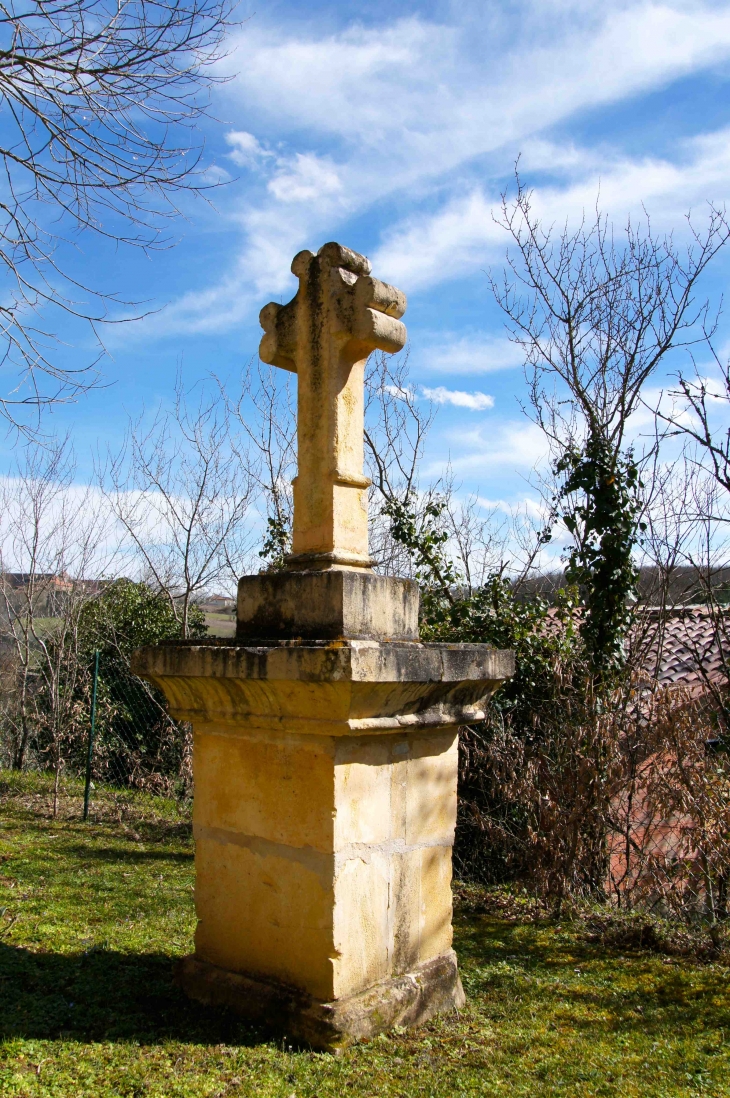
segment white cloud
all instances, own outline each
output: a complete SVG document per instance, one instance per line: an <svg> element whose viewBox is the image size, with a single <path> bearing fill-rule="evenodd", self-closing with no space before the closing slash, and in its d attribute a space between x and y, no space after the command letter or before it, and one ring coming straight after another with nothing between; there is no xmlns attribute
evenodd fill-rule
<svg viewBox="0 0 730 1098"><path fill-rule="evenodd" d="M263 147L254 135L245 131L231 131L225 135L225 140L232 148L229 158L240 167L247 167L261 159L275 155Z"/></svg>
<svg viewBox="0 0 730 1098"><path fill-rule="evenodd" d="M431 211L387 226L375 257L376 273L410 291L470 272L504 252L504 236L492 221L491 209L499 189L477 184L476 177L503 178L520 151L527 171L547 170L566 182L540 192L546 216L594 203L599 176L603 203L622 210L643 198L657 216L673 214L688 203L725 195L730 165L727 134L708 135L681 149L673 163L645 158L629 161L602 148L584 149L569 141L558 147L545 138L546 129L592 107L627 99L730 57L730 5L691 0L608 1L602 5L556 0L541 5L524 0L504 8L462 2L446 22L411 16L374 27L355 22L337 33L321 33L315 24L270 27L264 20L248 23L233 37L223 72L233 77L220 91L237 122L227 139L237 163L255 162L269 178L264 194L243 193L227 212L241 233L241 250L217 285L178 300L155 330L225 328L237 324L268 296L293 286L287 269L296 250L332 239L347 222L397 194L399 209L426 201Z"/></svg>
<svg viewBox="0 0 730 1098"><path fill-rule="evenodd" d="M304 154L298 153L290 163L283 163L281 168L268 184L268 189L273 196L281 202L289 203L296 202L310 202L342 190L342 183L332 162L311 153Z"/></svg>
<svg viewBox="0 0 730 1098"><path fill-rule="evenodd" d="M256 112L265 124L283 128L301 127L317 133L342 135L349 141L366 141L369 146L379 145L387 133L399 131L413 120L424 126L421 112L424 102L440 96L431 79L436 72L454 67L459 27L448 27L417 18L406 18L372 29L356 23L337 34L302 33L298 28L288 33L280 24L275 34L260 23L245 26L230 40L228 54L223 63L225 74L233 76L223 88L225 96ZM447 86L440 93L449 95Z"/></svg>
<svg viewBox="0 0 730 1098"><path fill-rule="evenodd" d="M384 271L386 277L400 284L421 289L436 282L455 277L484 263L486 257L494 258L494 250L490 246L504 243L504 233L495 223L492 217L492 210L496 197L490 198L478 187L469 194L450 199L440 211L431 217L413 216L391 229L374 259L377 268Z"/></svg>
<svg viewBox="0 0 730 1098"><path fill-rule="evenodd" d="M390 395L398 399L408 399L412 400L423 399L429 400L436 404L442 405L446 404L476 411L482 411L494 407L494 397L481 392L469 392L457 390L450 390L443 386L432 387L420 386L420 394L411 386L403 387L386 383L384 388Z"/></svg>
<svg viewBox="0 0 730 1098"><path fill-rule="evenodd" d="M401 386L390 384L385 384L383 387L385 391L395 398L404 400L409 399L417 399L417 395L411 386Z"/></svg>
<svg viewBox="0 0 730 1098"><path fill-rule="evenodd" d="M641 449L648 441L651 445L656 436L657 423L656 410L660 409L663 414L670 416L678 423L685 427L694 425L694 417L683 402L673 397L674 386L671 382L664 386L645 386L642 392L642 402L628 419L626 427L626 439Z"/></svg>
<svg viewBox="0 0 730 1098"><path fill-rule="evenodd" d="M440 440L441 446L445 444L454 446L449 458L451 468L458 474L468 474L471 481L478 481L483 474L485 480L499 474L502 480L512 477L515 472L532 470L544 465L549 456L548 446L544 435L535 424L520 419L496 424L491 419L488 428L478 427L466 431L460 423L458 431L445 433ZM442 454L432 460L426 471L428 475L438 475L443 472L444 459Z"/></svg>
<svg viewBox="0 0 730 1098"><path fill-rule="evenodd" d="M494 397L480 392L468 392L456 390L449 390L441 385L434 388L422 387L423 396L437 404L447 404L476 411L485 410L494 407Z"/></svg>
<svg viewBox="0 0 730 1098"><path fill-rule="evenodd" d="M487 335L465 336L441 332L437 333L420 333L418 340L412 345L411 352L415 369L458 375L483 374L516 367L523 364L524 357L520 349L507 338Z"/></svg>
<svg viewBox="0 0 730 1098"><path fill-rule="evenodd" d="M529 496L521 496L513 500L497 499L491 499L480 495L477 500L481 508L488 512L501 512L512 518L522 516L533 521L536 525L544 523L549 516L550 507L544 500Z"/></svg>
<svg viewBox="0 0 730 1098"><path fill-rule="evenodd" d="M247 23L233 39L224 69L234 77L222 90L268 127L299 129L342 141L362 162L376 160L377 171L387 168L382 184L387 188L395 175L439 175L467 159L552 124L579 109L619 100L726 58L730 49L730 9L709 2L608 1L600 6L546 3L539 18L535 4L515 3L497 26L495 12L464 4L448 23L408 16L374 28L356 23L335 34L295 31Z"/></svg>
<svg viewBox="0 0 730 1098"><path fill-rule="evenodd" d="M590 217L599 198L601 211L623 224L630 213L644 219L643 205L649 210L654 227L671 228L684 225L684 216L690 208L701 211L708 201L722 202L730 196L730 129L723 129L678 143L679 162L647 157L637 160L605 157L602 170L580 175L568 187L542 186L533 190L532 212L546 224L576 223L586 211ZM392 228L373 261L395 281L419 289L470 273L488 263L502 260L508 241L507 232L496 223L493 213L499 202L497 193L487 194L482 187L475 187L468 195L450 198L439 211L428 217L412 217Z"/></svg>
<svg viewBox="0 0 730 1098"><path fill-rule="evenodd" d="M423 290L435 284L469 274L503 257L507 243L505 232L495 221L493 213L499 202L498 193L487 194L481 186L476 186L466 195L459 194L448 199L439 211L429 216L413 215L388 230L383 243L373 258L374 265L390 280L413 289Z"/></svg>
<svg viewBox="0 0 730 1098"><path fill-rule="evenodd" d="M74 578L91 578L114 574L118 562L120 539L119 529L104 494L97 487L64 480L54 482L44 479L34 483L29 479L4 474L0 479L0 494L4 503L0 513L0 565L8 571L27 571L32 565L31 555L35 554L35 567L38 572L56 573L66 571Z"/></svg>
<svg viewBox="0 0 730 1098"><path fill-rule="evenodd" d="M699 420L679 388L677 379L671 377L661 386L646 386L642 391L642 403L630 417L627 424L627 437L638 442L655 437L656 428L667 427L667 418L686 430L700 427ZM694 380L687 378L692 390L699 396L700 388L704 389L707 414L710 421L718 420L723 432L727 429L728 394L722 379L716 375L698 375ZM666 418L657 425L656 410Z"/></svg>

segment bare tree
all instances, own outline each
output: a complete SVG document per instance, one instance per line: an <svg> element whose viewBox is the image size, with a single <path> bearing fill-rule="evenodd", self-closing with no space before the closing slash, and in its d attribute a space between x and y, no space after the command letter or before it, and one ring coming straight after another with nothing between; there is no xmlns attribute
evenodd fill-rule
<svg viewBox="0 0 730 1098"><path fill-rule="evenodd" d="M699 368L693 355L691 372L678 371L676 388L670 388L666 395L669 399L668 405L664 394L653 410L668 437L678 438L687 444L686 457L691 464L708 472L725 497L730 498L730 427L727 422L730 408L730 361L723 364L708 333L706 346L711 356L714 374L710 376Z"/></svg>
<svg viewBox="0 0 730 1098"><path fill-rule="evenodd" d="M160 409L151 424L146 427L143 416L130 422L124 450L109 460L100 477L113 510L148 581L167 595L184 639L188 636L191 601L218 582L236 580L242 571L242 562L250 550L252 535L246 519L251 502L252 480L231 437L229 412L219 393L200 389L196 396L186 393L178 379L173 407L167 410Z"/></svg>
<svg viewBox="0 0 730 1098"><path fill-rule="evenodd" d="M79 657L78 625L81 608L99 587L93 580L111 567L115 547L107 541L108 527L98 495L91 488L75 483L75 459L67 438L41 445L28 444L17 453L11 473L0 482L0 507L3 515L0 530L0 634L5 682L2 714L12 767L22 769L32 748L37 756L45 754L55 773L54 812L57 804L59 778L63 763L63 744L78 732L78 689L89 672Z"/></svg>
<svg viewBox="0 0 730 1098"><path fill-rule="evenodd" d="M272 568L282 568L291 544L293 501L291 482L296 473L296 389L291 375L257 361L249 364L242 377L240 391L234 399L230 396L222 382L218 383L229 414L238 423L241 442L237 447L239 459L248 472L253 489L257 492L257 507L266 532L259 556Z"/></svg>
<svg viewBox="0 0 730 1098"><path fill-rule="evenodd" d="M614 665L623 659L623 640L631 617L627 606L635 590L637 575L634 557L643 503L640 469L655 451L651 441L638 456L628 435L631 415L641 406L643 388L670 352L704 343L715 327L707 301L696 299L697 282L717 252L728 242L730 230L724 210L709 206L709 222L702 233L688 220L693 242L682 251L670 236L657 237L649 224L634 226L630 220L620 236L598 208L590 221L584 217L576 230L543 226L533 210L531 194L516 176L517 192L513 202L504 196L497 220L514 242L503 277L490 279L493 292L504 313L510 336L524 352L531 414L550 442L557 484L551 520L561 519L572 539L566 576L584 589L586 604L582 630L598 667Z"/></svg>
<svg viewBox="0 0 730 1098"><path fill-rule="evenodd" d="M589 220L584 216L577 230L543 225L533 210L532 196L516 175L517 194L512 202L504 194L497 222L514 241L503 277L490 277L493 293L505 315L509 335L524 353L532 415L550 440L564 450L566 443L579 442L588 434L599 435L617 453L625 442L628 418L639 407L643 387L670 351L703 344L714 327L707 300L695 298L699 278L730 236L725 211L710 205L707 229L701 233L688 218L693 243L682 252L670 236L656 237L648 221L635 227L630 220L620 236L598 208Z"/></svg>
<svg viewBox="0 0 730 1098"><path fill-rule="evenodd" d="M428 551L428 538L437 538L439 551L431 554L431 577L436 577L433 566L442 573L442 587L447 599L455 582L469 595L482 586L490 574L510 567L507 556L520 553L527 528L522 516L500 514L496 506L485 508L476 491L464 497L449 464L436 479L423 483L421 467L428 436L437 412L432 400L420 395L410 381L408 355L388 356L376 353L370 361L366 378L366 461L373 484L370 496L370 545L379 570L387 574L414 576L419 573L418 558ZM411 549L394 535L394 519L410 523ZM441 570L438 558L450 562Z"/></svg>
<svg viewBox="0 0 730 1098"><path fill-rule="evenodd" d="M436 414L431 401L422 402L410 381L408 354L392 356L377 353L369 360L366 375L366 412L365 445L366 465L373 484L370 494L369 520L371 553L383 574L415 576L413 556L402 541L392 535L395 513L412 514L416 529L421 530L431 508L443 506L440 482L426 486L421 486L420 469L427 436Z"/></svg>
<svg viewBox="0 0 730 1098"><path fill-rule="evenodd" d="M32 5L0 3L0 106L3 128L0 150L3 184L0 200L0 261L5 287L0 308L0 362L21 369L20 384L0 397L0 414L21 427L23 411L74 396L94 382L93 364L74 370L55 362L49 351L49 335L39 314L49 304L94 324L107 318L107 303L115 297L77 277L68 250L78 233L90 230L112 242L147 248L163 245L162 226L176 211L175 194L202 186L200 151L191 132L206 106L205 90L214 78L213 65L220 54L232 7L231 0L133 0L119 5L111 0L38 0Z"/></svg>
<svg viewBox="0 0 730 1098"><path fill-rule="evenodd" d="M671 560L675 570L685 573L685 587L691 594L693 602L703 604L707 628L711 628L714 647L719 654L723 673L721 682L706 674L706 653L700 650L691 652L692 664L704 681L706 691L713 699L716 713L727 735L730 724L727 690L730 679L730 619L727 613L730 551L730 433L728 427L728 411L730 407L730 366L722 364L708 334L707 349L712 357L714 369L711 376L701 371L693 354L689 372L679 371L676 384L663 393L653 409L657 424L657 437L665 451L680 444L682 451L666 463L665 479L672 489L663 493L665 521L661 524L651 523L654 539L666 560ZM665 563L668 585L671 572Z"/></svg>

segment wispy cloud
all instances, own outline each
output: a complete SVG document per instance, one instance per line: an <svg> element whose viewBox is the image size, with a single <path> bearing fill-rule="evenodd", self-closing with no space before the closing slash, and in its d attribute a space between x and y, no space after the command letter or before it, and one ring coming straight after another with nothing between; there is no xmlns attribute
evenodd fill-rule
<svg viewBox="0 0 730 1098"><path fill-rule="evenodd" d="M533 469L543 467L549 456L549 449L544 435L535 424L521 420L511 420L497 424L491 421L487 427L478 426L466 431L462 423L457 430L444 432L439 441L441 447L449 448L451 468L458 474L468 475L471 481L479 481L481 476L492 479L502 471L505 477L512 477L517 470L524 474ZM444 459L442 455L436 455L426 471L430 474L437 475L443 471Z"/></svg>
<svg viewBox="0 0 730 1098"><path fill-rule="evenodd" d="M678 162L655 158L605 158L601 172L594 169L573 180L568 186L541 186L533 191L533 212L546 224L576 223L587 212L590 217L599 199L601 210L622 223L631 212L643 218L646 206L656 227L681 227L688 209L702 207L711 199L721 204L730 194L730 128L677 143ZM476 270L487 263L501 261L508 241L505 233L492 216L500 197L477 185L469 194L450 197L438 212L426 217L413 216L390 229L374 260L393 280L422 289Z"/></svg>
<svg viewBox="0 0 730 1098"><path fill-rule="evenodd" d="M284 163L268 184L268 190L279 202L288 203L318 201L324 196L342 191L343 185L336 168L329 159L319 157L312 153L297 153L290 163Z"/></svg>
<svg viewBox="0 0 730 1098"><path fill-rule="evenodd" d="M238 190L226 213L241 240L237 255L214 286L184 295L168 309L154 330L221 330L240 323L265 294L279 294L292 285L287 266L295 251L332 237L351 221L396 195L425 210L385 226L375 258L378 273L410 291L470 272L501 253L505 243L490 214L498 190L477 182L479 177L503 178L516 154L523 151L526 170L548 171L563 181L539 193L546 217L594 203L600 180L602 203L620 215L644 199L656 216L674 216L687 205L726 194L729 163L727 133L709 134L677 149L677 160L628 159L567 141L559 146L546 139L546 131L581 111L640 94L730 58L730 6L699 0L690 3L609 1L602 5L556 0L541 5L525 0L502 10L464 2L446 22L413 16L374 27L356 23L336 33L320 33L314 23L270 26L262 19L245 25L232 40L225 71L234 77L222 90L226 111L237 119L228 139L231 160L242 166L257 164L258 191Z"/></svg>
<svg viewBox="0 0 730 1098"><path fill-rule="evenodd" d="M263 159L267 159L275 155L263 146L254 135L246 131L229 131L225 136L225 140L232 150L228 155L231 160L240 167L247 167Z"/></svg>
<svg viewBox="0 0 730 1098"><path fill-rule="evenodd" d="M421 387L423 396L437 404L446 404L475 411L482 411L494 407L494 397L481 392L469 392L457 390L450 390L442 386L433 388Z"/></svg>
<svg viewBox="0 0 730 1098"><path fill-rule="evenodd" d="M730 49L730 9L713 3L632 2L606 0L602 6L546 2L539 17L534 3L519 2L500 12L500 26L495 23L495 10L463 3L447 23L413 15L374 27L355 22L336 34L306 30L247 23L233 40L225 71L236 74L223 91L267 129L338 141L346 158L356 160L370 183L388 161L380 190L424 174L437 176L516 137L524 137L588 107L620 100L726 58Z"/></svg>
<svg viewBox="0 0 730 1098"><path fill-rule="evenodd" d="M413 362L416 369L457 375L483 374L517 367L523 363L524 357L520 349L507 338L485 334L459 337L446 332L434 333L420 333L418 343L412 347Z"/></svg>

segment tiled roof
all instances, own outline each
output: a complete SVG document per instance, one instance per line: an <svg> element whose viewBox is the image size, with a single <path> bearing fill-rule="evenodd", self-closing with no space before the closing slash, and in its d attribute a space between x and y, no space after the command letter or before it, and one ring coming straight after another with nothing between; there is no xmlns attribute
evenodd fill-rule
<svg viewBox="0 0 730 1098"><path fill-rule="evenodd" d="M728 670L723 659L723 650L730 659L730 617L727 613L701 606L670 608L661 613L650 611L641 630L642 663L648 675L664 686L684 686L694 691L727 682Z"/></svg>
<svg viewBox="0 0 730 1098"><path fill-rule="evenodd" d="M710 686L730 683L730 610L693 605L664 609L648 607L638 617L630 643L647 680L647 685L657 683L662 686L681 686L695 692L701 692ZM560 617L551 609L542 627L548 633L555 632L563 628ZM582 610L576 609L572 616L575 627L579 626ZM727 660L727 666L723 659L723 651Z"/></svg>

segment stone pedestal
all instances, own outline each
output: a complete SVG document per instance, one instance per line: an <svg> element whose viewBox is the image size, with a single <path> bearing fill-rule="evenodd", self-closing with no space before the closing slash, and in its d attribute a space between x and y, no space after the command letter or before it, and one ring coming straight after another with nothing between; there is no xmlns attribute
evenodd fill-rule
<svg viewBox="0 0 730 1098"><path fill-rule="evenodd" d="M317 1048L331 1048L397 1025L414 1024L462 1003L463 995L452 948L451 855L456 813L457 725L482 718L486 700L513 670L511 654L476 645L430 645L417 642L418 593L414 584L357 571L246 576L240 584L238 642L183 643L139 650L133 669L163 689L175 717L194 724L194 749L197 931L194 956L181 964L180 980L190 995L205 1002L223 1003Z"/></svg>
<svg viewBox="0 0 730 1098"><path fill-rule="evenodd" d="M373 575L368 548L367 490L370 483L363 473L364 366L371 351L396 352L406 343L404 294L372 276L367 258L331 241L316 252L301 251L291 264L300 286L291 302L263 307L261 359L298 375L298 475L294 482L292 549L285 573L245 577L239 582L237 643L180 644L139 650L133 669L165 691L173 715L194 725L194 749L197 929L194 955L183 963L178 976L191 997L224 1004L318 1048L331 1048L397 1025L415 1024L464 1001L451 941L451 853L456 815L457 726L482 719L486 700L513 671L512 655L479 645L427 645L418 641L418 590L413 582Z"/></svg>

